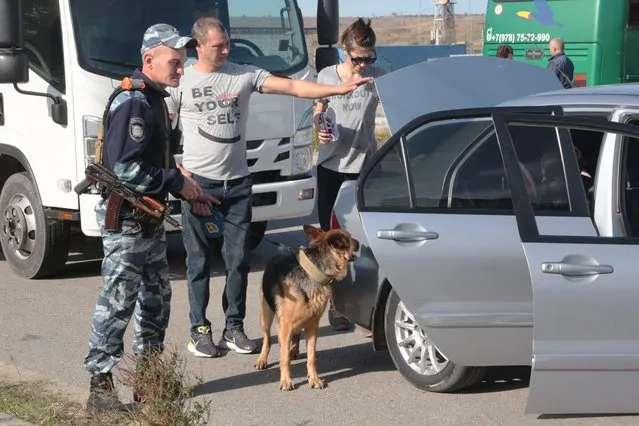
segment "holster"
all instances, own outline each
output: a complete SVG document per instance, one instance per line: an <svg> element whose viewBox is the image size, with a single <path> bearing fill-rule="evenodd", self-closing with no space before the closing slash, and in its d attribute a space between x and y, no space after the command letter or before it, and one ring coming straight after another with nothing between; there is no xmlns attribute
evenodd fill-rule
<svg viewBox="0 0 639 426"><path fill-rule="evenodd" d="M105 214L105 222L104 226L106 231L113 232L119 230L120 226L120 216L121 210L124 200L122 196L114 192L111 192L107 199L107 206Z"/></svg>

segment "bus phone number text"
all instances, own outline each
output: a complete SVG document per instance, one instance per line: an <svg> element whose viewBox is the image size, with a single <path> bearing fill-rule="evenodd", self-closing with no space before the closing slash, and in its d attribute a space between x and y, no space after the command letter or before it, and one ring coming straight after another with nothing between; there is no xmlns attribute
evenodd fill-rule
<svg viewBox="0 0 639 426"><path fill-rule="evenodd" d="M486 32L486 42L490 42L503 43L507 42L510 43L541 43L548 42L552 39L549 33L494 33L492 28L488 28Z"/></svg>

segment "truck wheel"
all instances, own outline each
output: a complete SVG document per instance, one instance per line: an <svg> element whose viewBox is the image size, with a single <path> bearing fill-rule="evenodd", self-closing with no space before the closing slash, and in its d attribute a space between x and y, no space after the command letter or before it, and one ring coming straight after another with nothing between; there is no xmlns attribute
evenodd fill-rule
<svg viewBox="0 0 639 426"><path fill-rule="evenodd" d="M70 235L68 222L47 220L38 195L33 184L26 173L22 172L13 175L8 178L0 193L0 242L5 258L16 273L29 279L46 277L54 274L60 270L64 265L68 256Z"/></svg>
<svg viewBox="0 0 639 426"><path fill-rule="evenodd" d="M251 251L257 248L261 242L264 236L265 232L267 228L267 221L262 221L260 222L252 222L249 228L252 234L249 236L250 240L249 245Z"/></svg>
<svg viewBox="0 0 639 426"><path fill-rule="evenodd" d="M410 383L417 388L428 391L441 393L457 391L472 386L481 381L487 369L483 367L467 367L456 365L445 357L428 337L422 328L416 321L412 313L408 310L394 290L392 290L388 298L385 313L385 333L388 347L392 360L402 376Z"/></svg>

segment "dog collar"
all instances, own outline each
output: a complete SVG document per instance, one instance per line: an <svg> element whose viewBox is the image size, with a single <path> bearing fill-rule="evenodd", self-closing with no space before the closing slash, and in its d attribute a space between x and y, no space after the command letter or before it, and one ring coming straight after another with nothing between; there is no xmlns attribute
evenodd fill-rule
<svg viewBox="0 0 639 426"><path fill-rule="evenodd" d="M323 272L309 259L304 250L301 247L297 254L297 258L300 265L310 276L321 283L321 285L329 285L334 282L334 278L327 275Z"/></svg>

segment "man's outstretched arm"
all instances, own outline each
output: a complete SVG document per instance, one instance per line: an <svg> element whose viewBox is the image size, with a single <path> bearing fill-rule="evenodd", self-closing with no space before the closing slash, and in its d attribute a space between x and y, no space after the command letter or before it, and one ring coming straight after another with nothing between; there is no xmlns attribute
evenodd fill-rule
<svg viewBox="0 0 639 426"><path fill-rule="evenodd" d="M274 94L289 95L301 98L316 99L337 95L347 94L351 92L361 85L366 84L372 81L372 77L362 78L356 78L341 85L326 85L308 81L292 79L274 76L269 76L264 82L261 88L261 93L268 94Z"/></svg>

